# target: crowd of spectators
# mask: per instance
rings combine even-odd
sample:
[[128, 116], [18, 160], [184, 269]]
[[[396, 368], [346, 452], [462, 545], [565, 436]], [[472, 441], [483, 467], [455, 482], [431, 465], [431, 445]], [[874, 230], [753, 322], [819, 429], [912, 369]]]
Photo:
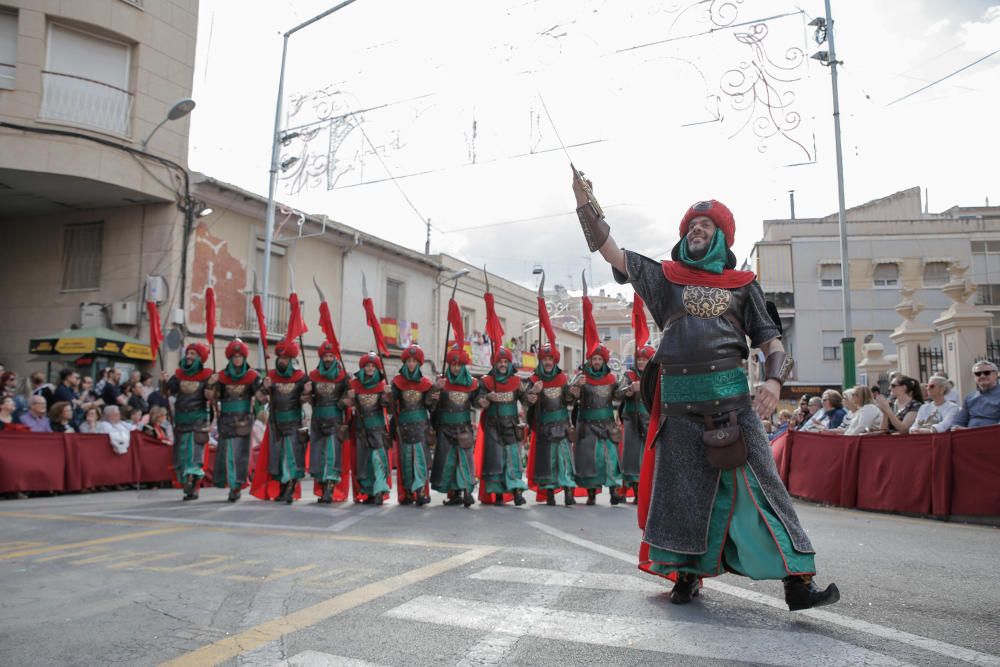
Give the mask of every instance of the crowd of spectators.
[[858, 385], [842, 393], [828, 389], [820, 396], [802, 396], [795, 412], [783, 410], [776, 415], [776, 422], [769, 422], [772, 440], [789, 430], [843, 434], [847, 435], [935, 433], [1000, 424], [1000, 390], [997, 365], [989, 361], [978, 361], [972, 368], [977, 388], [962, 399], [955, 390], [953, 382], [943, 373], [932, 376], [925, 384], [896, 372], [889, 377], [889, 397], [883, 396], [878, 386]]

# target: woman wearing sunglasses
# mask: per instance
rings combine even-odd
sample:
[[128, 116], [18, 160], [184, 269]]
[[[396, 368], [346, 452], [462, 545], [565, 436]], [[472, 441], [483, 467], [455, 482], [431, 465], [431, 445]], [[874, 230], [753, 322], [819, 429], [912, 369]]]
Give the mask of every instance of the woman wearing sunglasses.
[[919, 383], [915, 379], [902, 375], [900, 375], [893, 379], [890, 385], [890, 392], [895, 402], [896, 410], [894, 411], [885, 397], [879, 396], [876, 400], [876, 404], [882, 412], [882, 430], [890, 434], [899, 433], [908, 433], [911, 427], [916, 420], [918, 412], [923, 402], [923, 398]]
[[909, 432], [930, 434], [935, 433], [941, 433], [949, 430], [959, 410], [957, 405], [945, 399], [951, 386], [947, 379], [941, 376], [933, 376], [928, 380], [927, 387], [928, 401], [920, 407], [916, 419]]

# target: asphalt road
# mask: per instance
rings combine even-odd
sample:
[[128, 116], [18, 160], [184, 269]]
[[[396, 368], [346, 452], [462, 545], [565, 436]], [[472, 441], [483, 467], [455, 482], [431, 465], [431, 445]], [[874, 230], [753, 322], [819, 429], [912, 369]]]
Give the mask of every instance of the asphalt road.
[[0, 502], [0, 665], [481, 665], [504, 664], [710, 665], [751, 664], [796, 665], [1000, 665], [1000, 578], [995, 571], [1000, 545], [1000, 530], [797, 504], [818, 553], [819, 582], [837, 581], [843, 596], [839, 604], [799, 614], [785, 611], [780, 582], [753, 582], [728, 575], [710, 581], [700, 597], [686, 607], [669, 604], [667, 584], [634, 568], [639, 539], [634, 507], [609, 507], [604, 495], [597, 507], [443, 507], [438, 495], [427, 507], [318, 505], [308, 500], [289, 506], [246, 499], [231, 506], [222, 491], [206, 490], [198, 502], [182, 503], [177, 490], [149, 490]]

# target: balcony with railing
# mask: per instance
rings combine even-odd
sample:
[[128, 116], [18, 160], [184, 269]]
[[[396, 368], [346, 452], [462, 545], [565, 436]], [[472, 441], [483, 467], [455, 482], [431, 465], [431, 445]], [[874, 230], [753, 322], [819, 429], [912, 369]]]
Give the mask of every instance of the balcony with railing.
[[50, 120], [127, 136], [133, 98], [131, 93], [115, 86], [79, 76], [43, 71], [43, 96], [39, 118], [45, 120]]
[[[277, 295], [262, 296], [262, 303], [265, 319], [265, 326], [269, 335], [283, 335], [287, 332], [290, 309], [289, 298]], [[252, 302], [253, 296], [249, 292], [246, 296], [246, 305], [243, 331], [248, 334], [256, 334], [258, 330], [258, 319]]]

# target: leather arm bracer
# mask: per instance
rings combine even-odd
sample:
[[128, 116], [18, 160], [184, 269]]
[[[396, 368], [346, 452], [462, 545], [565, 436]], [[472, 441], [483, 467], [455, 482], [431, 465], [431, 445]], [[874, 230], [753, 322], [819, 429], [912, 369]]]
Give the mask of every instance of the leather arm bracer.
[[610, 234], [610, 228], [593, 202], [589, 202], [577, 208], [576, 210], [588, 247], [591, 252], [595, 252], [599, 250], [607, 240]]
[[787, 380], [794, 365], [794, 360], [783, 351], [775, 351], [767, 356], [764, 363], [764, 372], [765, 380], [775, 379], [783, 385]]

